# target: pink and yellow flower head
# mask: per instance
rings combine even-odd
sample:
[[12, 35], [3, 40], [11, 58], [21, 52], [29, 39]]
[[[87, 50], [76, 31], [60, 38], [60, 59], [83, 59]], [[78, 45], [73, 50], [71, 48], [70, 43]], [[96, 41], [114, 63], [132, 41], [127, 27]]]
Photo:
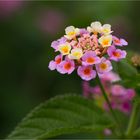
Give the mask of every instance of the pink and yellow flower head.
[[52, 42], [51, 46], [55, 51], [61, 53], [56, 58], [49, 63], [49, 67], [51, 71], [56, 69], [59, 73], [64, 74], [70, 74], [75, 70], [77, 70], [78, 75], [84, 80], [88, 81], [96, 77], [96, 73], [99, 74], [103, 74], [108, 72], [112, 70], [112, 67], [111, 60], [118, 61], [126, 57], [126, 51], [116, 48], [120, 46], [125, 46], [128, 44], [124, 39], [120, 39], [113, 35], [112, 34], [111, 25], [107, 24], [102, 25], [100, 22], [96, 21], [97, 22], [92, 22], [91, 25], [86, 28], [77, 28], [73, 26], [66, 27], [64, 36], [57, 40]]

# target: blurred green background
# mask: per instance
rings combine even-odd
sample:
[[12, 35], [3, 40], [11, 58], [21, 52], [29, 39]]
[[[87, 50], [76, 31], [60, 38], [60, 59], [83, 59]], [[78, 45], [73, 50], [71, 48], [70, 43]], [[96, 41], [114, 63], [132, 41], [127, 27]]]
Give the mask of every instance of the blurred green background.
[[82, 93], [81, 86], [81, 79], [74, 72], [71, 76], [65, 75], [61, 75], [55, 71], [49, 71], [48, 66], [49, 61], [54, 58], [55, 53], [50, 46], [52, 41], [57, 39], [64, 35], [64, 30], [67, 26], [72, 25], [79, 27], [88, 27], [92, 21], [99, 21], [102, 23], [108, 23], [112, 25], [112, 28], [116, 36], [124, 38], [130, 43], [127, 49], [131, 50], [140, 51], [140, 19], [139, 17], [140, 1], [76, 1], [78, 2], [70, 1], [41, 1], [43, 2], [35, 1], [7, 1], [0, 1], [0, 54], [1, 68], [0, 77], [1, 81], [0, 96], [0, 138], [3, 138], [13, 130], [16, 125], [29, 111], [41, 102], [55, 95], [73, 93], [80, 94]]

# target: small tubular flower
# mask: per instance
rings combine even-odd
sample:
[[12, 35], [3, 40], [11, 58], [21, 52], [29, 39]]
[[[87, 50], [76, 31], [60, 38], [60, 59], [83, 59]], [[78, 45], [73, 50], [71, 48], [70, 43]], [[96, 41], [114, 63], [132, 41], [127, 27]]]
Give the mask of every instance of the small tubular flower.
[[118, 96], [125, 95], [126, 93], [126, 91], [124, 87], [120, 85], [114, 85], [111, 87], [111, 91], [113, 95]]
[[112, 70], [112, 66], [110, 61], [103, 57], [102, 59], [101, 57], [101, 61], [98, 65], [97, 63], [96, 66], [97, 72], [101, 74], [106, 73]]
[[112, 40], [112, 35], [105, 35], [107, 36], [103, 36], [99, 38], [99, 42], [102, 46], [104, 49], [104, 47], [108, 47], [111, 46]]
[[97, 56], [95, 52], [91, 51], [88, 51], [83, 55], [82, 60], [82, 64], [86, 66], [100, 63], [101, 59]]
[[96, 34], [97, 33], [101, 33], [102, 29], [102, 26], [100, 22], [96, 21], [97, 22], [92, 22], [91, 25], [91, 27], [87, 27], [87, 30], [90, 32], [92, 32]]
[[49, 69], [52, 70], [58, 69], [57, 68], [57, 66], [61, 63], [62, 59], [62, 55], [60, 54], [61, 55], [57, 55], [55, 58], [55, 60], [50, 61], [49, 65]]
[[114, 46], [113, 46], [109, 47], [109, 49], [107, 51], [108, 54], [111, 60], [118, 61], [126, 57], [126, 51], [114, 48], [116, 47]]
[[61, 37], [61, 38], [57, 40], [52, 42], [51, 45], [51, 47], [55, 49], [55, 51], [58, 51], [58, 47], [61, 43], [62, 44], [66, 43], [66, 38], [65, 37]]
[[103, 74], [101, 74], [99, 75], [102, 80], [106, 82], [107, 81], [111, 82], [110, 83], [114, 82], [119, 81], [121, 80], [119, 76], [120, 75], [118, 75], [115, 73], [111, 71], [110, 72]]
[[71, 59], [79, 59], [83, 56], [83, 52], [81, 48], [75, 48], [71, 50], [71, 53], [67, 56]]
[[65, 73], [70, 74], [74, 71], [75, 68], [75, 65], [73, 60], [69, 60], [67, 57], [67, 59], [63, 61], [59, 64], [57, 69], [59, 73], [60, 72], [62, 74], [67, 74]]
[[106, 35], [108, 35], [114, 31], [111, 31], [111, 25], [109, 24], [104, 24], [102, 27], [102, 33]]
[[66, 42], [65, 44], [60, 44], [58, 48], [58, 49], [61, 53], [63, 55], [68, 55], [70, 52], [71, 48], [70, 44]]
[[99, 21], [92, 22], [90, 26], [85, 28], [75, 28], [74, 26], [70, 26], [66, 27], [64, 36], [57, 40], [52, 42], [51, 47], [56, 51], [54, 52], [61, 53], [55, 59], [55, 60], [50, 61], [49, 65], [49, 69], [51, 70], [55, 70], [56, 69], [59, 73], [64, 74], [71, 74], [76, 69], [78, 74], [82, 79], [87, 81], [95, 78], [97, 73], [98, 73], [100, 77], [101, 75], [108, 72], [113, 69], [112, 68], [111, 62], [112, 60], [116, 61], [120, 61], [122, 59], [126, 57], [126, 52], [122, 50], [117, 48], [117, 46], [124, 46], [128, 44], [124, 39], [118, 39], [116, 36], [112, 35], [111, 26], [110, 24], [106, 24], [102, 25]]
[[111, 37], [113, 38], [113, 44], [117, 46], [124, 46], [128, 45], [127, 41], [123, 40], [125, 39], [120, 39], [115, 36]]
[[65, 37], [68, 39], [72, 39], [76, 37], [76, 35], [79, 35], [80, 31], [79, 29], [74, 27], [75, 26], [68, 26], [70, 27], [66, 27], [65, 32], [66, 33]]
[[91, 66], [79, 66], [77, 72], [80, 77], [84, 80], [88, 81], [95, 78], [96, 76], [96, 71], [94, 70], [93, 69]]

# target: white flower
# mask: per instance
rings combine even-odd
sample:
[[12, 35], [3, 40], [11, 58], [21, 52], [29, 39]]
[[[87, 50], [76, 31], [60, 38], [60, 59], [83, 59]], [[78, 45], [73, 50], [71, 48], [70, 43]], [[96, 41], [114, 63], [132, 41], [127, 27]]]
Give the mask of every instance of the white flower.
[[102, 27], [102, 33], [106, 35], [107, 35], [113, 32], [112, 30], [111, 32], [111, 25], [109, 24], [104, 24]]
[[96, 21], [97, 22], [92, 22], [91, 25], [91, 27], [87, 27], [87, 30], [90, 32], [97, 33], [101, 33], [102, 29], [102, 26], [100, 22]]
[[112, 40], [112, 35], [105, 35], [107, 36], [103, 36], [98, 39], [99, 43], [103, 46], [101, 47], [106, 47], [111, 46]]
[[68, 39], [72, 39], [76, 37], [76, 35], [79, 35], [80, 31], [80, 29], [78, 28], [73, 27], [75, 26], [68, 26], [67, 28], [66, 26], [65, 33], [66, 33], [65, 37]]
[[69, 59], [79, 59], [83, 56], [83, 52], [81, 48], [75, 48], [71, 50], [71, 54], [68, 55]]
[[61, 53], [63, 55], [68, 55], [70, 53], [71, 47], [69, 43], [63, 43], [65, 44], [60, 44], [58, 47], [58, 49]]

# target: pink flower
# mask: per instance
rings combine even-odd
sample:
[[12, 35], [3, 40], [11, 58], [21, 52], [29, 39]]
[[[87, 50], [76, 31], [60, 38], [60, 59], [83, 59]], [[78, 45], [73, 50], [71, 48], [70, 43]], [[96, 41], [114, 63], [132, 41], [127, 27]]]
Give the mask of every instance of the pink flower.
[[24, 5], [24, 1], [22, 0], [0, 0], [0, 18], [3, 17], [1, 18], [5, 17], [9, 17], [10, 16], [19, 10], [20, 10], [21, 7], [24, 7], [23, 3]]
[[126, 57], [126, 53], [127, 55], [126, 51], [118, 49], [115, 48], [115, 46], [111, 46], [110, 48], [109, 46], [109, 50], [108, 48], [107, 52], [111, 60], [118, 61]]
[[128, 44], [128, 42], [126, 40], [122, 39], [120, 39], [120, 41], [122, 45], [123, 46], [127, 46]]
[[[100, 76], [102, 83], [103, 84], [109, 99], [111, 103], [112, 108], [116, 110], [118, 110], [126, 114], [130, 113], [130, 112], [132, 108], [132, 101], [134, 98], [136, 94], [134, 89], [127, 89], [121, 85], [116, 84], [112, 84], [112, 80], [111, 82], [110, 77], [106, 79], [104, 79], [104, 77], [107, 73], [109, 75], [107, 72], [106, 74], [102, 74], [102, 76]], [[109, 108], [106, 102], [103, 97], [100, 87], [98, 85], [93, 87], [91, 86], [90, 86], [89, 82], [83, 82], [83, 93], [85, 97], [90, 98], [94, 98], [94, 99], [98, 106], [106, 110], [107, 111], [109, 111]], [[116, 77], [115, 73], [111, 72], [108, 72], [112, 75], [114, 74], [116, 79]]]
[[80, 35], [87, 34], [88, 34], [88, 31], [86, 29], [82, 28], [80, 30]]
[[124, 46], [128, 45], [128, 42], [126, 40], [117, 38], [116, 36], [113, 36], [113, 44], [117, 46]]
[[83, 91], [83, 95], [84, 97], [88, 97], [90, 93], [90, 87], [89, 82], [85, 81], [83, 81], [82, 84]]
[[97, 72], [101, 74], [106, 73], [112, 70], [112, 67], [111, 62], [104, 57], [103, 58], [102, 56], [101, 61], [98, 65], [97, 63], [96, 66]]
[[127, 93], [124, 87], [120, 85], [112, 85], [111, 92], [114, 96], [120, 96], [128, 94]]
[[96, 87], [90, 87], [90, 92], [96, 94], [101, 94], [102, 93], [100, 87], [98, 86], [94, 86]]
[[110, 136], [112, 133], [111, 129], [105, 128], [104, 130], [104, 134], [107, 136]]
[[60, 54], [61, 55], [57, 55], [55, 58], [55, 60], [50, 61], [49, 66], [48, 66], [50, 70], [54, 70], [58, 68], [56, 67], [61, 63], [62, 59], [62, 55]]
[[130, 113], [130, 112], [132, 108], [132, 106], [130, 102], [126, 101], [127, 102], [124, 102], [118, 106], [118, 109], [123, 112], [127, 114]]
[[79, 66], [77, 71], [79, 76], [84, 80], [88, 81], [96, 77], [96, 71], [94, 70], [93, 69], [91, 66]]
[[39, 28], [42, 32], [47, 33], [50, 35], [54, 35], [61, 31], [61, 30], [63, 26], [65, 21], [65, 17], [64, 13], [56, 9], [48, 9], [46, 10], [47, 9], [43, 10], [39, 13], [37, 20], [37, 23]]
[[61, 37], [61, 38], [57, 40], [52, 42], [51, 45], [51, 47], [55, 49], [55, 51], [58, 51], [58, 47], [60, 44], [64, 44], [66, 42], [66, 38], [65, 37]]
[[62, 74], [67, 74], [65, 73], [70, 74], [74, 71], [75, 68], [75, 64], [74, 61], [67, 58], [59, 64], [57, 68], [57, 71], [61, 73]]
[[136, 94], [134, 89], [126, 89], [127, 94], [124, 96], [125, 100], [132, 100], [135, 96]]
[[77, 47], [83, 48], [86, 52], [86, 49], [88, 51], [93, 50], [95, 50], [93, 49], [98, 47], [98, 40], [96, 35], [90, 35], [88, 32], [87, 34], [83, 34], [79, 39], [78, 37], [78, 42]]
[[104, 81], [115, 82], [121, 80], [118, 74], [115, 73], [111, 71], [110, 72], [103, 74], [101, 74], [99, 75], [102, 80]]
[[100, 63], [101, 59], [97, 56], [96, 57], [96, 53], [92, 51], [88, 51], [83, 55], [82, 60], [82, 64], [86, 66], [89, 65], [97, 64]]

